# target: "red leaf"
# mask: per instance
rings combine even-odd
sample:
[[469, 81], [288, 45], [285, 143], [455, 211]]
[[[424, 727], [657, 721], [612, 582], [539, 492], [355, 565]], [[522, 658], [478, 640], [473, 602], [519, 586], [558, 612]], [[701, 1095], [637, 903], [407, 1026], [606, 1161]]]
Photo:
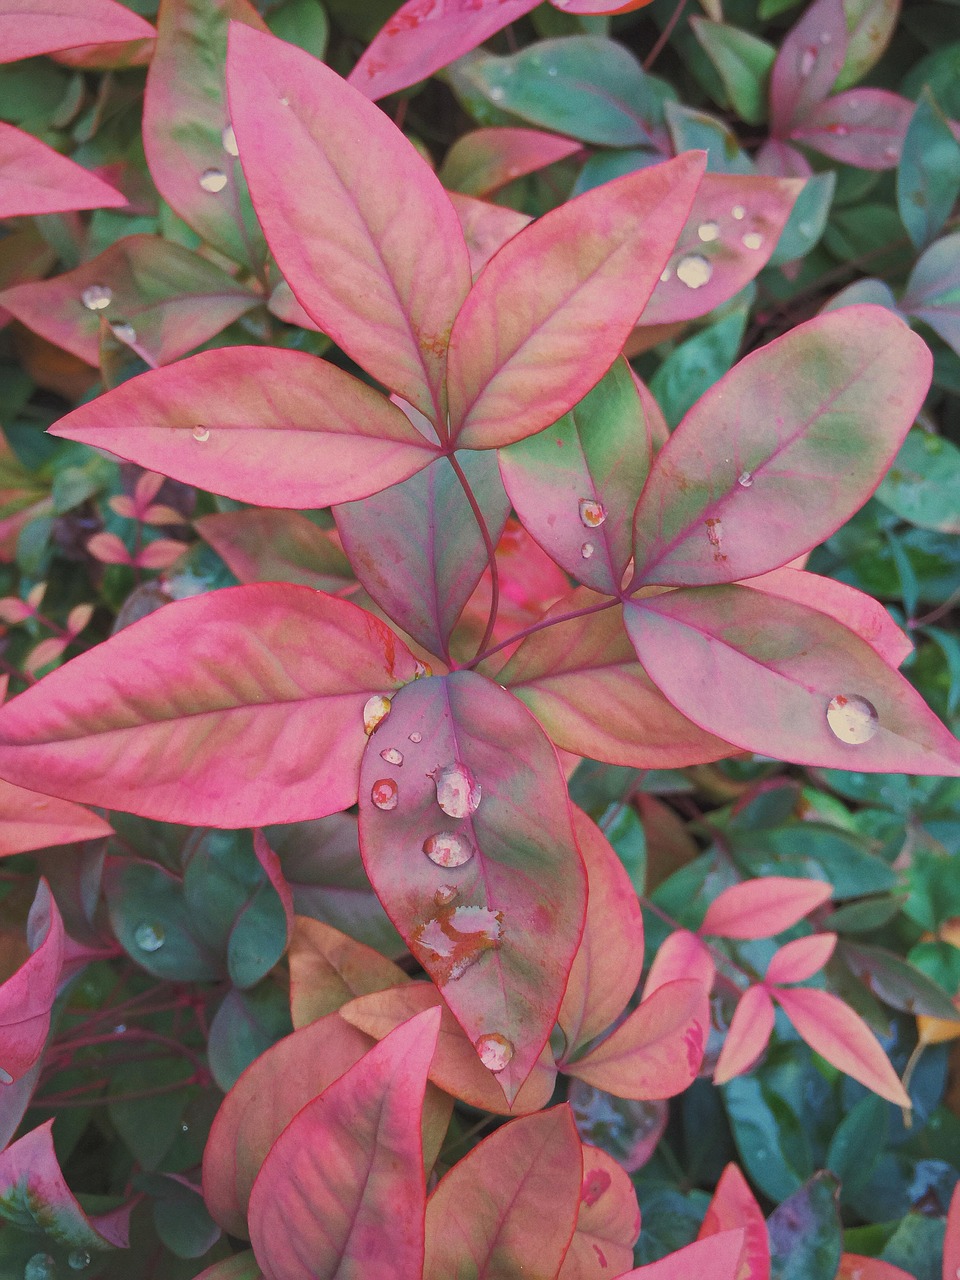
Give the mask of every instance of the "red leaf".
[[[487, 265], [456, 319], [450, 341], [448, 379], [452, 427], [462, 447], [488, 448], [519, 440], [556, 421], [585, 395], [613, 363], [646, 303], [686, 217], [703, 171], [704, 159], [698, 152], [622, 177], [560, 205], [513, 238]], [[501, 303], [507, 291], [517, 302], [507, 310]], [[545, 384], [543, 367], [551, 370]]]
[[378, 99], [424, 79], [485, 41], [495, 33], [535, 8], [539, 0], [406, 0], [369, 45], [349, 77], [350, 83], [372, 99]]
[[[943, 1280], [955, 1280], [960, 1268], [960, 1187], [955, 1187], [951, 1200], [947, 1217], [943, 1262]], [[886, 1280], [882, 1276], [876, 1280]]]
[[53, 799], [5, 782], [0, 782], [0, 857], [47, 848], [52, 846], [99, 838], [112, 834], [112, 828], [105, 820], [85, 809], [66, 801]]
[[172, 539], [166, 539], [160, 538], [145, 544], [133, 559], [133, 563], [142, 568], [153, 570], [168, 569], [188, 548], [185, 543]]
[[363, 709], [370, 696], [389, 694], [416, 674], [413, 657], [385, 625], [355, 606], [300, 586], [266, 584], [228, 589], [169, 604], [58, 669], [0, 709], [0, 774], [17, 783], [41, 781], [59, 796], [112, 807], [120, 796], [127, 810], [163, 820], [226, 827], [291, 821], [336, 812], [355, 802], [358, 763], [365, 743]]
[[[28, 134], [0, 121], [0, 219], [95, 208], [112, 208], [125, 206], [128, 202], [121, 193], [95, 175]], [[4, 15], [0, 11], [0, 28]]]
[[770, 937], [790, 928], [819, 906], [830, 900], [833, 886], [818, 880], [777, 876], [766, 876], [733, 885], [722, 891], [709, 906], [700, 929], [701, 933], [728, 938], [747, 939]]
[[838, 1069], [858, 1080], [880, 1096], [901, 1107], [908, 1108], [913, 1105], [876, 1038], [861, 1018], [840, 999], [828, 992], [811, 988], [800, 988], [776, 989], [774, 995], [798, 1033], [812, 1049]]
[[843, 0], [815, 0], [783, 40], [771, 72], [770, 90], [771, 112], [771, 132], [776, 138], [785, 135], [791, 125], [804, 119], [813, 107], [828, 96], [844, 64], [848, 39]]
[[714, 1073], [714, 1081], [718, 1086], [751, 1069], [765, 1050], [773, 1029], [775, 1016], [770, 994], [763, 985], [753, 985], [741, 997], [734, 1012]]
[[129, 565], [133, 563], [133, 557], [126, 545], [118, 535], [112, 533], [103, 532], [92, 535], [87, 541], [86, 548], [90, 555], [105, 564], [116, 564]]
[[[296, 915], [289, 948], [291, 1018], [296, 1029], [338, 1010], [356, 996], [376, 992], [409, 982], [408, 976], [395, 964], [367, 945], [318, 920]], [[397, 1020], [396, 1025], [419, 1010], [414, 1010]]]
[[360, 783], [360, 837], [365, 866], [382, 904], [499, 1082], [509, 1103], [532, 1069], [553, 1026], [583, 927], [586, 878], [574, 836], [565, 784], [552, 745], [522, 703], [476, 673], [461, 670], [448, 677], [416, 680], [394, 698], [390, 715], [372, 737], [362, 763]]
[[340, 549], [335, 532], [321, 529], [307, 517], [296, 511], [266, 508], [224, 512], [202, 517], [194, 522], [195, 529], [226, 563], [241, 583], [277, 581], [296, 583], [334, 594], [340, 592], [354, 580], [349, 562]]
[[732, 1230], [720, 1233], [695, 1242], [657, 1261], [625, 1273], [619, 1280], [691, 1280], [691, 1277], [709, 1276], [711, 1280], [736, 1280], [743, 1246], [744, 1234], [743, 1230]]
[[426, 1256], [422, 1280], [450, 1280], [451, 1276], [468, 1274], [478, 1280], [496, 1280], [513, 1275], [557, 1276], [575, 1228], [582, 1181], [581, 1146], [569, 1107], [563, 1106], [510, 1122], [475, 1147], [447, 1173], [429, 1199], [426, 1215]]
[[664, 1099], [680, 1093], [690, 1085], [700, 1069], [710, 1022], [708, 992], [698, 981], [675, 981], [660, 987], [640, 1004], [608, 1037], [579, 1060], [563, 1065], [566, 1073], [619, 1097], [643, 1101]]
[[447, 153], [438, 176], [445, 187], [469, 196], [485, 197], [512, 181], [577, 153], [583, 148], [580, 142], [541, 130], [515, 127], [474, 129], [458, 138]]
[[86, 46], [130, 41], [153, 37], [156, 33], [150, 23], [113, 0], [0, 0], [0, 64], [49, 53]]
[[393, 1032], [297, 1114], [271, 1148], [253, 1187], [249, 1208], [251, 1241], [266, 1280], [329, 1280], [345, 1274], [363, 1275], [366, 1280], [422, 1280], [425, 1198], [421, 1136], [421, 1118], [429, 1065], [435, 1048], [440, 1019], [438, 1011], [428, 1009]]
[[372, 375], [442, 425], [446, 421], [442, 374], [450, 329], [471, 285], [468, 258], [456, 215], [432, 170], [381, 111], [327, 67], [295, 47], [237, 24], [231, 30], [228, 70], [231, 115], [253, 201], [275, 259], [301, 305], [331, 338]]
[[885, 170], [897, 167], [906, 131], [916, 104], [898, 94], [875, 88], [857, 88], [835, 96], [813, 108], [790, 132], [791, 140], [808, 146], [840, 162], [868, 170]]
[[73, 411], [55, 425], [53, 434], [101, 447], [138, 464], [235, 499], [268, 506], [316, 508], [365, 496], [406, 478], [428, 464], [437, 451], [385, 397], [347, 373], [306, 353], [259, 347], [228, 347], [195, 355], [168, 368], [149, 371]]
[[532, 221], [531, 217], [514, 210], [456, 193], [450, 192], [450, 199], [459, 219], [468, 250], [472, 276], [476, 278], [492, 257], [511, 239]]
[[[839, 310], [808, 321], [742, 360], [695, 403], [656, 458], [635, 515], [636, 582], [688, 585], [735, 581], [777, 568], [826, 539], [865, 502], [890, 466], [926, 395], [932, 366], [928, 347], [898, 318], [881, 307], [862, 305]], [[811, 503], [811, 485], [818, 501]]]
[[644, 956], [643, 923], [638, 899], [623, 864], [597, 825], [582, 811], [574, 807], [574, 828], [587, 873], [587, 913], [582, 939], [571, 968], [557, 1020], [566, 1037], [565, 1056], [569, 1056], [608, 1027], [621, 1015], [640, 982]]
[[0, 1084], [6, 1086], [14, 1083], [24, 1075], [41, 1054], [49, 1032], [51, 1013], [62, 968], [65, 935], [61, 916], [45, 879], [39, 883], [28, 921], [27, 935], [32, 954], [0, 988]]
[[822, 767], [954, 776], [960, 773], [960, 746], [903, 676], [890, 669], [867, 643], [825, 614], [736, 585], [673, 591], [625, 607], [625, 620], [638, 654], [653, 681], [684, 714], [747, 750]]
[[739, 1267], [734, 1280], [770, 1280], [770, 1249], [764, 1216], [746, 1180], [737, 1165], [730, 1163], [725, 1168], [719, 1180], [698, 1235], [699, 1240], [730, 1229], [743, 1228], [744, 1237]]
[[644, 987], [644, 999], [667, 983], [679, 980], [694, 980], [700, 982], [709, 994], [712, 989], [716, 971], [714, 962], [708, 948], [695, 934], [683, 929], [677, 929], [669, 935], [657, 950]]
[[782, 946], [772, 958], [766, 972], [765, 981], [769, 984], [804, 982], [820, 970], [827, 963], [836, 946], [837, 935], [832, 933], [821, 933], [796, 939]]
[[604, 1280], [621, 1274], [633, 1262], [633, 1246], [640, 1232], [640, 1212], [633, 1184], [624, 1169], [602, 1149], [583, 1144], [583, 1177], [576, 1228], [557, 1280]]
[[[835, 1280], [914, 1280], [913, 1275], [892, 1264], [877, 1258], [847, 1253], [843, 1253]], [[948, 1275], [945, 1280], [955, 1280], [954, 1275]]]
[[652, 0], [551, 0], [555, 7], [567, 13], [574, 14], [594, 15], [607, 14], [620, 14], [629, 12], [646, 6]]

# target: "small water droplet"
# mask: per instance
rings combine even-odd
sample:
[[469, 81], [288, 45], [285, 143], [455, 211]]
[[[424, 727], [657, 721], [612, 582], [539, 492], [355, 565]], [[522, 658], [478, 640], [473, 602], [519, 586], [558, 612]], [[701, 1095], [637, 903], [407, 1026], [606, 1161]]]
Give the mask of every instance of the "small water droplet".
[[409, 741], [415, 744], [419, 744], [422, 740], [422, 733], [415, 731], [407, 736], [409, 736]]
[[502, 1072], [511, 1061], [515, 1051], [512, 1042], [499, 1033], [487, 1033], [479, 1037], [475, 1044], [476, 1050], [484, 1066], [492, 1072], [497, 1073]]
[[56, 1263], [53, 1257], [45, 1253], [38, 1253], [29, 1258], [24, 1268], [23, 1280], [53, 1280], [56, 1275]]
[[99, 311], [109, 307], [113, 297], [112, 289], [108, 286], [99, 284], [92, 284], [83, 289], [81, 296], [81, 301], [84, 307], [91, 311]]
[[581, 555], [583, 559], [591, 559], [595, 552], [595, 545], [589, 541], [582, 544], [581, 549]]
[[681, 260], [677, 267], [677, 276], [686, 286], [692, 289], [697, 289], [707, 284], [712, 277], [712, 266], [702, 255], [688, 255]]
[[558, 69], [555, 67], [548, 67], [547, 72], [548, 76], [552, 77], [556, 77], [558, 74]]
[[897, 147], [890, 145], [884, 148], [883, 154], [888, 160], [895, 161], [899, 158], [899, 151]]
[[382, 695], [374, 695], [365, 702], [363, 709], [363, 722], [365, 732], [369, 737], [389, 714], [391, 707], [391, 699]]
[[495, 86], [491, 88], [489, 96], [493, 101], [497, 102], [502, 101], [505, 97], [505, 92], [503, 88], [499, 86]]
[[391, 811], [397, 807], [399, 794], [397, 784], [391, 779], [379, 779], [374, 782], [371, 789], [371, 800], [376, 808], [386, 811]]
[[845, 137], [849, 135], [849, 127], [839, 122], [828, 127], [828, 132], [838, 137]]
[[14, 1078], [5, 1068], [0, 1068], [0, 1082], [4, 1085], [9, 1085], [14, 1082]]
[[113, 1034], [118, 1035], [122, 1035], [126, 1032], [127, 1028], [126, 1024], [121, 1023], [115, 1025], [113, 1029]]
[[586, 499], [579, 499], [579, 514], [582, 524], [588, 528], [597, 528], [605, 522], [607, 515], [605, 507], [598, 501]]
[[226, 153], [235, 158], [239, 156], [239, 150], [234, 129], [232, 125], [228, 123], [223, 129], [221, 135], [221, 139], [223, 148]]
[[666, 283], [673, 276], [672, 267], [666, 266], [660, 275], [660, 282]]
[[449, 905], [458, 895], [459, 891], [455, 886], [447, 885], [443, 885], [438, 888], [434, 895], [434, 900], [437, 906]]
[[740, 221], [744, 219], [746, 212], [745, 207], [741, 205], [735, 205], [731, 211], [732, 217], [736, 220]]
[[112, 332], [118, 340], [127, 344], [131, 344], [137, 342], [137, 334], [135, 329], [130, 323], [112, 323], [110, 326]]
[[78, 1249], [71, 1252], [68, 1257], [68, 1264], [71, 1269], [76, 1270], [81, 1270], [87, 1267], [91, 1261], [91, 1254], [86, 1250]]
[[450, 764], [437, 768], [430, 776], [434, 778], [436, 786], [437, 801], [440, 807], [448, 816], [458, 819], [466, 818], [478, 808], [481, 798], [481, 787], [465, 764], [458, 760]]
[[189, 1124], [186, 1122], [182, 1122], [180, 1128], [181, 1126], [181, 1132], [185, 1133], [189, 1132]]
[[752, 486], [754, 482], [754, 476], [750, 471], [745, 470], [738, 476], [737, 481], [738, 485], [744, 488], [748, 488]]
[[212, 167], [205, 170], [199, 178], [199, 185], [203, 191], [213, 194], [221, 192], [226, 187], [228, 180], [226, 174], [218, 168]]
[[205, 442], [209, 439], [210, 435], [209, 429], [201, 424], [197, 424], [192, 431], [192, 436], [196, 441], [201, 443]]
[[445, 832], [431, 835], [424, 840], [422, 847], [428, 858], [437, 865], [447, 868], [459, 867], [467, 863], [474, 856], [475, 850], [469, 839], [456, 832]]
[[812, 46], [804, 50], [799, 65], [799, 72], [802, 78], [808, 77], [812, 72], [816, 63], [818, 50], [816, 47]]
[[834, 736], [842, 742], [854, 745], [862, 744], [873, 738], [879, 729], [879, 719], [877, 711], [867, 699], [859, 695], [848, 695], [838, 694], [832, 698], [828, 704], [826, 714], [828, 725]]
[[414, 673], [414, 679], [419, 679], [432, 676], [432, 670], [430, 666], [416, 659]]
[[713, 242], [718, 239], [720, 231], [719, 225], [713, 221], [709, 221], [701, 224], [698, 228], [698, 236], [701, 241], [705, 243]]
[[762, 235], [756, 232], [748, 232], [742, 238], [742, 243], [747, 249], [754, 250], [758, 250], [762, 247], [763, 241]]
[[280, 104], [286, 107], [290, 105], [289, 97], [285, 96], [281, 96], [279, 99]]
[[143, 922], [135, 928], [134, 941], [139, 949], [148, 953], [156, 952], [164, 945], [165, 937], [164, 927], [158, 923]]
[[391, 747], [380, 752], [381, 758], [386, 762], [392, 765], [398, 766], [402, 766], [403, 762], [403, 755], [398, 749]]

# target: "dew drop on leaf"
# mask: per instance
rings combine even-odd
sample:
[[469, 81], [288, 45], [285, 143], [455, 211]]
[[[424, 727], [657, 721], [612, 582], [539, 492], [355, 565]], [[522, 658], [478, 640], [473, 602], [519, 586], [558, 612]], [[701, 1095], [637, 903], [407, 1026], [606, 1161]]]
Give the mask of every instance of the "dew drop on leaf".
[[489, 97], [495, 102], [504, 100], [505, 92], [503, 88], [499, 86], [494, 86], [490, 91]]
[[702, 255], [688, 255], [681, 260], [677, 267], [677, 276], [688, 288], [697, 289], [707, 284], [712, 277], [712, 266]]
[[388, 748], [380, 752], [381, 758], [387, 763], [400, 767], [403, 763], [403, 755], [397, 748]]
[[713, 242], [718, 239], [720, 231], [719, 225], [713, 221], [709, 221], [701, 224], [698, 228], [698, 236], [701, 241], [705, 243]]
[[742, 238], [742, 243], [747, 249], [754, 250], [758, 250], [762, 247], [763, 239], [759, 233], [755, 232], [748, 232]]
[[209, 429], [198, 423], [192, 430], [192, 436], [196, 441], [201, 443], [205, 442], [209, 439], [210, 433]]
[[371, 789], [371, 800], [376, 808], [386, 811], [391, 811], [397, 807], [399, 794], [397, 784], [391, 779], [379, 779], [374, 782]]
[[474, 1045], [481, 1061], [491, 1072], [498, 1073], [505, 1069], [514, 1055], [514, 1047], [510, 1040], [498, 1033], [488, 1033], [479, 1037]]
[[458, 895], [459, 891], [455, 886], [449, 885], [444, 885], [439, 887], [434, 894], [434, 900], [437, 906], [445, 906], [450, 904]]
[[596, 528], [602, 525], [608, 516], [604, 505], [598, 501], [587, 499], [579, 499], [579, 514], [581, 522], [586, 528]]
[[86, 1250], [78, 1249], [71, 1252], [68, 1257], [68, 1264], [71, 1269], [76, 1270], [82, 1270], [91, 1264], [91, 1254]]
[[233, 157], [239, 157], [239, 150], [234, 129], [231, 124], [227, 124], [223, 129], [221, 135], [221, 139], [223, 148], [226, 153]]
[[748, 488], [752, 486], [754, 482], [754, 476], [750, 471], [746, 470], [741, 472], [737, 479], [738, 485], [743, 488]]
[[818, 49], [812, 45], [804, 51], [800, 61], [799, 70], [801, 77], [805, 78], [809, 76], [815, 67]]
[[135, 328], [128, 323], [113, 323], [110, 326], [112, 332], [119, 341], [129, 344], [137, 342], [137, 334]]
[[439, 914], [419, 927], [414, 934], [415, 952], [433, 980], [439, 985], [458, 979], [486, 953], [500, 948], [503, 932], [503, 913], [479, 906], [462, 906], [451, 909], [449, 904], [438, 904]]
[[481, 798], [481, 787], [467, 767], [462, 762], [456, 761], [450, 764], [437, 768], [430, 776], [434, 778], [436, 786], [437, 801], [440, 807], [448, 816], [458, 819], [467, 817], [478, 808]]
[[422, 740], [422, 733], [415, 731], [407, 736], [409, 736], [409, 741], [415, 744], [419, 744]]
[[581, 547], [581, 555], [583, 559], [589, 559], [595, 554], [595, 548], [593, 543], [589, 542], [585, 542]]
[[877, 711], [867, 699], [859, 695], [849, 695], [837, 694], [828, 702], [826, 714], [828, 725], [835, 737], [842, 742], [854, 745], [862, 744], [873, 738], [879, 729], [879, 719]]
[[673, 273], [672, 269], [668, 266], [661, 272], [660, 279], [661, 282], [666, 283], [671, 278]]
[[12, 1084], [14, 1080], [13, 1076], [3, 1068], [0, 1068], [0, 1083], [7, 1085]]
[[419, 660], [415, 661], [414, 679], [418, 679], [431, 676], [432, 674], [432, 670], [430, 666]]
[[53, 1280], [56, 1275], [56, 1261], [51, 1255], [44, 1253], [37, 1253], [30, 1257], [24, 1268], [23, 1280]]
[[162, 925], [158, 923], [144, 922], [137, 926], [134, 932], [134, 940], [138, 948], [144, 952], [151, 953], [158, 951], [164, 945], [165, 937], [165, 931]]
[[226, 186], [228, 180], [226, 174], [218, 168], [212, 167], [205, 170], [199, 178], [199, 185], [203, 191], [213, 194], [221, 192]]
[[369, 736], [374, 732], [390, 712], [391, 706], [391, 699], [382, 695], [374, 695], [365, 702], [363, 709], [363, 721], [365, 733]]
[[738, 221], [742, 221], [746, 214], [745, 206], [739, 205], [735, 205], [731, 211], [732, 217]]
[[83, 289], [81, 296], [81, 302], [86, 309], [94, 312], [102, 310], [109, 306], [113, 298], [112, 289], [108, 286], [100, 284], [92, 284]]
[[474, 856], [475, 848], [469, 839], [457, 832], [435, 833], [423, 841], [423, 852], [437, 865], [447, 868], [463, 866]]
[[883, 153], [888, 160], [895, 161], [899, 158], [899, 151], [897, 147], [891, 145], [885, 147]]

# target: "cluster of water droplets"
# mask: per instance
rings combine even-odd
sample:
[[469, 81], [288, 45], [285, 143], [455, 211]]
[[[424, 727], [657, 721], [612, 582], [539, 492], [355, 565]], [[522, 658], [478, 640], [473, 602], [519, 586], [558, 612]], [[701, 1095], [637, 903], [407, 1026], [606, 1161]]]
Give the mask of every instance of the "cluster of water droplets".
[[[688, 288], [694, 290], [704, 287], [712, 279], [714, 267], [710, 259], [700, 253], [685, 253], [675, 265], [666, 266], [659, 277], [664, 284], [674, 276]], [[722, 226], [717, 220], [708, 219], [697, 226], [697, 238], [703, 244], [714, 244], [722, 241]], [[761, 250], [764, 241], [761, 232], [753, 230], [744, 233], [740, 238], [743, 247], [752, 251]], [[735, 222], [742, 222], [747, 216], [746, 208], [739, 204], [732, 207], [731, 216]]]

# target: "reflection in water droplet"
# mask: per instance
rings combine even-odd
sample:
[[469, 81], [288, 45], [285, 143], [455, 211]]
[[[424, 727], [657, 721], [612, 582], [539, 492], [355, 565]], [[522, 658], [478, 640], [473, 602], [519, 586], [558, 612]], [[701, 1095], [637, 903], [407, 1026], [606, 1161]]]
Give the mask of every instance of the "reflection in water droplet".
[[209, 439], [210, 435], [209, 429], [198, 423], [192, 430], [192, 437], [198, 442], [205, 442]]
[[25, 1264], [23, 1275], [23, 1280], [54, 1280], [56, 1273], [56, 1263], [53, 1257], [45, 1253], [36, 1253]]
[[502, 1072], [512, 1060], [515, 1051], [512, 1042], [498, 1033], [488, 1033], [479, 1037], [475, 1044], [476, 1050], [484, 1066], [494, 1073]]
[[688, 255], [681, 260], [677, 267], [677, 276], [688, 288], [697, 289], [708, 283], [712, 275], [712, 266], [702, 255]]
[[755, 232], [748, 232], [742, 238], [742, 243], [747, 249], [754, 250], [758, 250], [762, 247], [763, 239], [759, 233]]
[[744, 219], [746, 212], [745, 207], [741, 205], [735, 205], [731, 211], [732, 216], [734, 219], [739, 221]]
[[203, 191], [214, 194], [221, 192], [226, 187], [228, 180], [226, 175], [222, 170], [212, 167], [205, 170], [201, 175], [199, 179], [199, 185]]
[[109, 306], [113, 297], [112, 290], [109, 286], [98, 284], [92, 284], [83, 289], [81, 296], [81, 301], [84, 307], [91, 311], [103, 310]]
[[548, 76], [552, 77], [556, 77], [558, 74], [558, 68], [554, 67], [548, 67], [547, 72]]
[[112, 323], [110, 326], [112, 332], [119, 341], [129, 344], [137, 342], [137, 334], [135, 328], [128, 323]]
[[397, 748], [389, 748], [380, 752], [381, 758], [387, 763], [400, 767], [403, 763], [403, 755]]
[[5, 1085], [13, 1084], [14, 1078], [5, 1068], [0, 1068], [0, 1083]]
[[834, 736], [842, 742], [854, 745], [862, 744], [873, 738], [879, 729], [879, 719], [877, 711], [867, 699], [859, 695], [848, 695], [838, 694], [832, 698], [828, 704], [826, 714], [828, 725]]
[[809, 76], [812, 72], [816, 63], [818, 50], [814, 45], [805, 49], [801, 57], [799, 68], [800, 75], [805, 78]]
[[430, 776], [434, 778], [436, 786], [437, 801], [440, 807], [448, 816], [458, 819], [467, 817], [478, 808], [481, 798], [481, 787], [465, 764], [458, 760], [450, 764], [437, 768]]
[[409, 735], [409, 741], [415, 744], [419, 744], [422, 740], [422, 733], [415, 731]]
[[589, 542], [584, 542], [581, 547], [581, 555], [583, 559], [591, 559], [595, 552], [595, 548], [593, 543]]
[[897, 147], [890, 145], [885, 147], [883, 153], [886, 159], [893, 161], [897, 160], [899, 156], [899, 151]]
[[480, 906], [462, 906], [451, 909], [449, 905], [438, 903], [439, 915], [415, 929], [413, 940], [415, 953], [436, 983], [440, 985], [458, 979], [486, 953], [500, 948], [503, 934], [503, 914]]
[[745, 470], [738, 476], [737, 483], [744, 488], [748, 488], [752, 486], [754, 482], [754, 476], [750, 471]]
[[713, 242], [719, 237], [720, 229], [718, 224], [712, 220], [701, 224], [698, 228], [698, 236], [701, 241], [705, 243]]
[[398, 786], [392, 779], [379, 779], [374, 782], [371, 789], [371, 800], [376, 808], [386, 811], [390, 811], [396, 808], [398, 803]]
[[68, 1257], [68, 1264], [71, 1269], [76, 1270], [82, 1270], [90, 1264], [91, 1260], [91, 1254], [86, 1250], [78, 1249], [71, 1252]]
[[448, 868], [463, 866], [474, 856], [475, 848], [469, 839], [456, 832], [435, 833], [425, 839], [422, 846], [424, 852], [436, 865]]
[[363, 709], [363, 721], [365, 733], [370, 736], [388, 715], [391, 708], [391, 699], [382, 695], [374, 695], [365, 702]]
[[163, 926], [158, 923], [143, 922], [135, 928], [134, 941], [140, 950], [150, 953], [158, 951], [164, 945], [165, 937], [165, 931]]
[[414, 679], [419, 679], [424, 677], [428, 677], [432, 675], [432, 670], [430, 666], [419, 660], [415, 661]]
[[502, 101], [505, 97], [505, 93], [504, 89], [498, 86], [494, 86], [490, 91], [489, 95], [491, 99], [496, 102]]
[[443, 885], [438, 888], [434, 895], [434, 900], [437, 906], [449, 905], [458, 895], [459, 891], [455, 886], [449, 885]]
[[661, 272], [660, 281], [666, 283], [671, 278], [673, 273], [672, 269], [668, 266]]
[[602, 503], [594, 500], [579, 499], [579, 514], [582, 524], [588, 528], [595, 528], [601, 526], [607, 518], [607, 512]]
[[221, 136], [222, 145], [225, 152], [233, 157], [239, 157], [239, 150], [234, 129], [231, 124], [227, 124], [222, 131]]

